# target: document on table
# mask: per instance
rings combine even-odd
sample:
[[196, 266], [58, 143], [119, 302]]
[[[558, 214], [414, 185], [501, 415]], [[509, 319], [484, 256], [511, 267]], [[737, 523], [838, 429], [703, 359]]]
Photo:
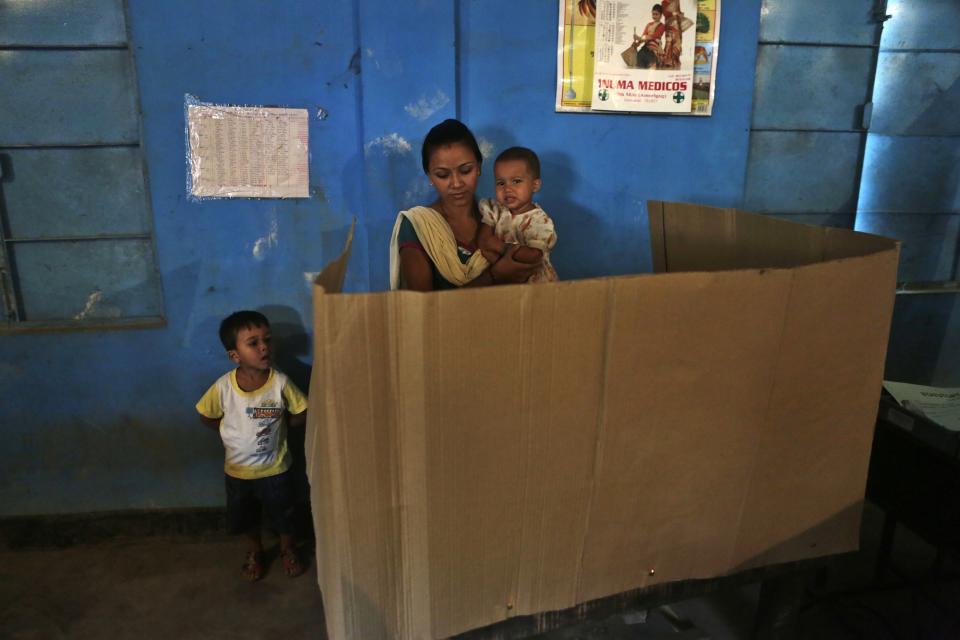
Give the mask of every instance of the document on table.
[[918, 385], [888, 381], [883, 381], [884, 388], [905, 408], [922, 415], [952, 431], [960, 431], [960, 388], [947, 388]]
[[188, 146], [190, 181], [190, 195], [200, 197], [309, 198], [308, 160], [308, 112], [304, 109], [295, 109], [197, 104], [187, 106]]

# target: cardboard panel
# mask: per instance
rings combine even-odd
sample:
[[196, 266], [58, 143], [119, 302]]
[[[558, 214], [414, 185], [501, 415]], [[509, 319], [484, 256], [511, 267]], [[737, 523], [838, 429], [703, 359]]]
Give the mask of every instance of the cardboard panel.
[[396, 402], [389, 368], [380, 365], [389, 361], [391, 346], [385, 296], [363, 297], [341, 296], [336, 304], [323, 304], [325, 295], [319, 294], [315, 299], [317, 342], [315, 369], [311, 382], [312, 406], [310, 421], [316, 432], [311, 441], [307, 468], [311, 478], [313, 504], [323, 507], [314, 510], [316, 536], [325, 543], [318, 546], [318, 565], [326, 601], [342, 603], [326, 612], [331, 637], [374, 638], [400, 637], [396, 614], [403, 589], [397, 589], [399, 544], [398, 520], [394, 512], [398, 505], [396, 420], [392, 408]]
[[743, 568], [857, 549], [859, 516], [879, 395], [886, 341], [889, 331], [897, 262], [896, 251], [886, 251], [870, 256], [803, 267], [793, 271], [793, 279], [782, 344], [751, 486], [746, 498], [737, 546], [731, 568]]
[[577, 601], [589, 600], [658, 582], [723, 574], [738, 533], [739, 514], [770, 393], [791, 279], [789, 271], [751, 272], [728, 274], [683, 274], [623, 279], [614, 282], [614, 304], [609, 317], [610, 331], [594, 489]]
[[810, 263], [823, 259], [824, 243], [822, 230], [812, 226], [796, 224], [760, 215], [748, 214], [732, 209], [724, 209], [681, 203], [662, 203], [664, 231], [661, 241], [665, 258], [665, 271], [712, 271], [751, 268], [787, 267]]
[[898, 244], [851, 231], [818, 229], [730, 210], [651, 202], [651, 235], [661, 268], [690, 272], [429, 293], [337, 294], [348, 252], [317, 278], [314, 315], [315, 352], [308, 452], [322, 591], [330, 638], [441, 638], [518, 615], [557, 609], [657, 582], [710, 577], [760, 565], [854, 549], [893, 296]]

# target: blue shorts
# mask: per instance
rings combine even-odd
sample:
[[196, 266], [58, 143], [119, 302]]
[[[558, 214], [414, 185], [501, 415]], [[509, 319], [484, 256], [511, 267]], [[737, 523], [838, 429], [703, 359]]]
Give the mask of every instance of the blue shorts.
[[294, 493], [289, 471], [277, 475], [256, 479], [240, 479], [225, 474], [227, 505], [227, 524], [229, 532], [234, 534], [245, 533], [253, 530], [259, 531], [264, 515], [275, 533], [285, 535], [293, 533]]

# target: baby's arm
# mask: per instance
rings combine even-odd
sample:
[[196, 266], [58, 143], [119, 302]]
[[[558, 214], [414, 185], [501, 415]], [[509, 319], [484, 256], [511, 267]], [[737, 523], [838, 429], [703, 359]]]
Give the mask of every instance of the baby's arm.
[[553, 221], [541, 208], [532, 212], [527, 220], [522, 223], [519, 230], [520, 242], [528, 249], [537, 252], [538, 258], [550, 252], [555, 246], [557, 239]]
[[506, 249], [506, 244], [496, 235], [495, 228], [501, 216], [510, 214], [509, 210], [495, 200], [489, 199], [481, 199], [478, 204], [481, 220], [481, 224], [477, 234], [477, 244], [482, 254], [491, 264], [497, 261], [503, 254]]
[[543, 252], [536, 248], [529, 246], [520, 246], [514, 254], [514, 260], [527, 264], [537, 264], [543, 259]]
[[477, 235], [477, 244], [482, 254], [491, 264], [497, 261], [501, 256], [506, 246], [504, 242], [496, 236], [493, 227], [485, 223], [481, 223]]

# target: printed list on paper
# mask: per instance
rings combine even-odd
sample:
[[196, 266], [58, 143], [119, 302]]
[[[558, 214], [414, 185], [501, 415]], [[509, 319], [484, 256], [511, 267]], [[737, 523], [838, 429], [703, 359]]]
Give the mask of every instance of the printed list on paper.
[[233, 107], [213, 105], [189, 105], [187, 113], [189, 137], [189, 166], [191, 177], [191, 196], [202, 197], [309, 198], [308, 157], [308, 112], [304, 109]]

